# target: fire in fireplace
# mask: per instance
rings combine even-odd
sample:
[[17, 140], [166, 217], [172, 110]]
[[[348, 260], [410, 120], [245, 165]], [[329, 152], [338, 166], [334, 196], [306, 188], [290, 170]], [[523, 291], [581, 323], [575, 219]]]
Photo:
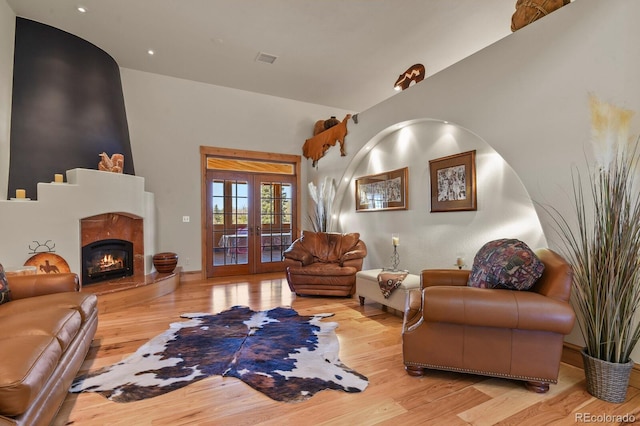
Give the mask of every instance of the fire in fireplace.
[[83, 247], [82, 250], [82, 269], [83, 285], [90, 284], [110, 279], [123, 277], [133, 275], [133, 245], [130, 241], [115, 239], [108, 239], [94, 242]]

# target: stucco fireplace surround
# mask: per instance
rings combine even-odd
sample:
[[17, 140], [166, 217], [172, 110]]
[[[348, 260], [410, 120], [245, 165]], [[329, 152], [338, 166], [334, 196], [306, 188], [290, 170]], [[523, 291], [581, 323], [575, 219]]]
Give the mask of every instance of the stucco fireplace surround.
[[156, 251], [155, 234], [155, 209], [154, 194], [144, 191], [144, 177], [86, 169], [73, 169], [66, 171], [66, 183], [37, 183], [37, 201], [0, 200], [0, 237], [2, 241], [0, 252], [0, 261], [4, 265], [20, 266], [35, 254], [30, 247], [37, 247], [44, 242], [68, 263], [70, 270], [82, 277], [82, 247], [95, 240], [116, 238], [134, 243], [133, 256], [135, 274], [148, 274], [153, 270], [152, 257]]

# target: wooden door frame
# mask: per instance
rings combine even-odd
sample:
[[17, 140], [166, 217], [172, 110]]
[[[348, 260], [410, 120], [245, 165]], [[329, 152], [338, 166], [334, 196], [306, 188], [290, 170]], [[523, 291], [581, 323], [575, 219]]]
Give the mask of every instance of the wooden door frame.
[[[249, 160], [293, 164], [296, 183], [296, 211], [298, 212], [296, 216], [296, 229], [301, 230], [301, 190], [300, 186], [301, 174], [301, 155], [284, 154], [254, 151], [226, 148], [221, 148], [205, 146], [200, 146], [200, 150], [201, 166], [200, 170], [201, 178], [201, 275], [202, 279], [206, 279], [206, 256], [207, 242], [206, 238], [207, 196], [206, 186], [207, 174], [207, 157], [217, 157], [241, 160]], [[293, 234], [291, 240], [295, 240]]]

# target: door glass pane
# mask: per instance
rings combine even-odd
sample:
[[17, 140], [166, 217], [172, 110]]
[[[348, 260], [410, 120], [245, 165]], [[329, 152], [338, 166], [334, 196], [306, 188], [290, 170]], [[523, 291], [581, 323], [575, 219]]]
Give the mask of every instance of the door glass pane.
[[292, 184], [283, 184], [282, 188], [281, 209], [281, 213], [282, 223], [289, 225], [289, 229], [292, 222]]
[[249, 199], [248, 195], [249, 185], [247, 181], [233, 180], [214, 180], [212, 184], [212, 195], [214, 235], [214, 266], [248, 264], [248, 231]]
[[[291, 244], [291, 199], [290, 195], [291, 191], [291, 185], [278, 182], [260, 182], [260, 205], [261, 207], [260, 218], [261, 227], [260, 232], [260, 258], [262, 263], [278, 262], [282, 261], [282, 252]], [[288, 209], [288, 213], [284, 212], [284, 209]], [[284, 201], [288, 198], [288, 204]], [[285, 188], [287, 188], [288, 196]]]
[[214, 230], [216, 225], [224, 225], [224, 181], [212, 181], [212, 192], [213, 220]]

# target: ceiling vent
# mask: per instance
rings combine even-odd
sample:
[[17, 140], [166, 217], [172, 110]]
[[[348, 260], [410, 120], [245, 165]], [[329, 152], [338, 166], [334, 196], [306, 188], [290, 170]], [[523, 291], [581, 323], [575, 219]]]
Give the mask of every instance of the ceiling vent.
[[269, 54], [262, 52], [260, 52], [257, 56], [255, 60], [258, 62], [268, 63], [269, 64], [273, 64], [277, 58], [277, 56]]

